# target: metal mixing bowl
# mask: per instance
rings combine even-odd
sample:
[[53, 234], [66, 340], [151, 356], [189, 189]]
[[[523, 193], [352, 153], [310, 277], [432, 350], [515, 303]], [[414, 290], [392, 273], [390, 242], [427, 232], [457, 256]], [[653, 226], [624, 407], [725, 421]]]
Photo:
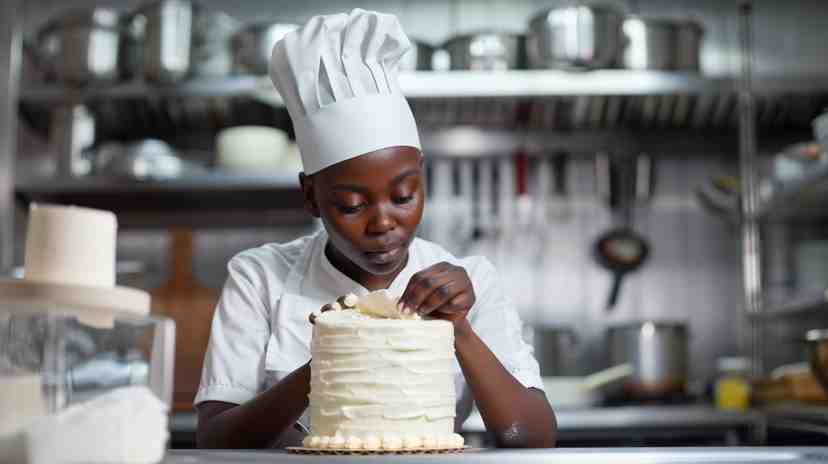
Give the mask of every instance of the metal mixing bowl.
[[806, 336], [809, 352], [811, 369], [814, 375], [819, 381], [825, 391], [828, 392], [828, 329], [819, 329], [806, 332]]

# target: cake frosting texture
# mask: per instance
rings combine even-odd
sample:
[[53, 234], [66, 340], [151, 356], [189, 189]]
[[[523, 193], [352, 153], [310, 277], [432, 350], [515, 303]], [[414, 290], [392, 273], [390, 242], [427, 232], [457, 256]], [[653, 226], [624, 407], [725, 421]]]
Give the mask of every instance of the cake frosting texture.
[[422, 449], [427, 443], [432, 448], [458, 448], [463, 446], [463, 438], [453, 433], [455, 413], [455, 396], [453, 376], [454, 346], [452, 323], [446, 321], [386, 319], [375, 318], [354, 310], [327, 311], [315, 319], [312, 344], [310, 411], [312, 434], [303, 442], [306, 447], [350, 449]]

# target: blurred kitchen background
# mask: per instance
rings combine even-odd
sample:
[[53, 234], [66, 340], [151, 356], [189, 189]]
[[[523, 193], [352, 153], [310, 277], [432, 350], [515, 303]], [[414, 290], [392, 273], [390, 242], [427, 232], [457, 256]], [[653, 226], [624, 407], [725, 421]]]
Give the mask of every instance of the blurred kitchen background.
[[[288, 241], [320, 227], [302, 212], [296, 176], [300, 168], [287, 114], [265, 73], [273, 40], [311, 16], [362, 7], [397, 14], [417, 49], [405, 62], [401, 82], [419, 122], [427, 158], [429, 203], [420, 233], [459, 255], [486, 254], [497, 266], [504, 286], [510, 289], [549, 384], [547, 394], [558, 409], [562, 445], [619, 444], [828, 444], [828, 399], [808, 367], [807, 331], [828, 326], [825, 291], [828, 284], [828, 153], [819, 142], [828, 143], [828, 99], [828, 6], [820, 0], [738, 2], [734, 0], [616, 1], [585, 7], [553, 0], [243, 1], [130, 1], [4, 0], [0, 6], [0, 255], [0, 270], [11, 274], [22, 263], [25, 214], [30, 201], [73, 204], [114, 210], [119, 215], [119, 283], [152, 291], [155, 311], [175, 319], [178, 327], [173, 445], [192, 445], [192, 404], [214, 304], [226, 274], [226, 262], [237, 252], [269, 241]], [[630, 361], [634, 380], [622, 379], [626, 388], [612, 388], [619, 370], [585, 383], [581, 377]], [[479, 418], [466, 424], [467, 435], [483, 444]], [[608, 304], [612, 283], [623, 276], [615, 305]], [[749, 382], [754, 392], [750, 408], [740, 400]]]

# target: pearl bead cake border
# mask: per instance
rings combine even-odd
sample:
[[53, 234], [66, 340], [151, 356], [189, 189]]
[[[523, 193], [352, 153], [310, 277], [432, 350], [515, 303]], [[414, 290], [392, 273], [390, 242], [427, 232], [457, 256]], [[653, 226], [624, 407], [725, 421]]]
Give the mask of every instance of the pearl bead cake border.
[[460, 447], [462, 448], [408, 449], [389, 450], [381, 449], [332, 449], [316, 448], [294, 447], [287, 447], [286, 449], [289, 453], [305, 455], [397, 455], [418, 455], [459, 454], [478, 450], [467, 446]]

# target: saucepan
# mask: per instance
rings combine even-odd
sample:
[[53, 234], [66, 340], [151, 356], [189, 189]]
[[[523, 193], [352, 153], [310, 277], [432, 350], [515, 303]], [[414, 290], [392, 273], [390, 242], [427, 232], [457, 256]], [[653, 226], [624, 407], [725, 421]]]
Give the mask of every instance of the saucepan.
[[700, 50], [703, 34], [703, 30], [699, 24], [693, 21], [681, 21], [669, 19], [631, 16], [625, 19], [623, 25], [625, 40], [625, 45], [621, 60], [622, 66], [627, 69], [644, 70], [669, 70], [698, 71], [700, 66]]
[[527, 40], [527, 52], [531, 68], [567, 68], [596, 69], [613, 67], [622, 50], [623, 40], [621, 29], [624, 14], [610, 6], [596, 6], [580, 5], [576, 6], [554, 7], [541, 11], [530, 20], [529, 33]]
[[493, 71], [513, 69], [521, 69], [525, 67], [525, 36], [519, 34], [497, 31], [482, 31], [454, 37], [446, 42], [443, 47], [448, 54], [450, 61], [450, 70], [474, 70]]
[[627, 362], [634, 366], [634, 373], [625, 386], [625, 393], [628, 397], [645, 399], [685, 393], [688, 374], [688, 332], [685, 323], [658, 321], [644, 321], [614, 326], [608, 329], [608, 341], [610, 364], [615, 365]]
[[298, 28], [296, 24], [278, 21], [256, 23], [246, 26], [238, 31], [232, 38], [233, 58], [235, 70], [242, 73], [258, 75], [267, 75], [273, 46], [288, 33]]
[[121, 14], [117, 11], [109, 8], [98, 7], [89, 9], [76, 9], [68, 11], [48, 22], [39, 29], [34, 45], [26, 41], [27, 57], [50, 79], [73, 84], [90, 84], [116, 81], [120, 76], [119, 66], [121, 54], [121, 42], [126, 32]]

